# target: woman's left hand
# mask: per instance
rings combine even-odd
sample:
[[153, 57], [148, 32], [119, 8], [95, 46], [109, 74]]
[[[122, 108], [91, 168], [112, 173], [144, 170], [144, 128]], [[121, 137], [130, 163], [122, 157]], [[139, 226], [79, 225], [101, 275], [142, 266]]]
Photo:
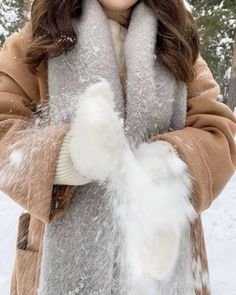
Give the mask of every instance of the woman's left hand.
[[[141, 258], [145, 271], [153, 277], [157, 279], [164, 279], [172, 272], [179, 253], [179, 245], [182, 231], [188, 223], [197, 217], [197, 215], [191, 203], [192, 184], [191, 177], [188, 172], [187, 166], [184, 161], [180, 158], [177, 152], [173, 146], [167, 142], [159, 140], [151, 143], [141, 143], [135, 152], [135, 156], [142, 168], [151, 179], [154, 186], [154, 194], [148, 193], [144, 196], [145, 200], [141, 207], [151, 208], [145, 211], [148, 218], [143, 217], [143, 221], [154, 220], [153, 224], [146, 224], [147, 233], [147, 238], [142, 243], [141, 248], [144, 254]], [[150, 188], [149, 192], [153, 192]], [[152, 226], [156, 223], [155, 227]]]

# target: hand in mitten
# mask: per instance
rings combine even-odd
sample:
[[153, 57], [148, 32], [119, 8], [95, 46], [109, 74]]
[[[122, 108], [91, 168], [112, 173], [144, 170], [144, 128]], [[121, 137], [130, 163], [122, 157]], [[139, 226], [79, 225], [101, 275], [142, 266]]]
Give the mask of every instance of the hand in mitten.
[[115, 105], [113, 99], [113, 95], [109, 83], [105, 80], [90, 86], [86, 89], [85, 93], [79, 96], [75, 117], [70, 130], [65, 137], [59, 153], [55, 175], [54, 184], [81, 185], [88, 183], [94, 180], [102, 182], [114, 171], [119, 162], [120, 154], [124, 140], [123, 129], [123, 122], [119, 115], [115, 110]]
[[145, 222], [149, 223], [146, 229], [146, 240], [142, 240], [141, 258], [143, 266], [147, 273], [158, 279], [162, 279], [168, 276], [173, 271], [178, 254], [181, 232], [188, 223], [196, 217], [196, 213], [193, 208], [190, 201], [191, 195], [191, 178], [187, 170], [187, 166], [179, 156], [177, 152], [172, 145], [164, 141], [158, 141], [151, 143], [142, 143], [135, 152], [136, 157], [142, 168], [153, 182], [155, 188], [148, 190], [143, 203], [144, 209], [149, 211]]
[[84, 94], [79, 97], [76, 114], [70, 132], [71, 137], [70, 144], [70, 155], [76, 169], [86, 178], [102, 182], [115, 170], [119, 163], [124, 140], [123, 127], [123, 121], [115, 110], [115, 105], [113, 99], [113, 94], [109, 84], [107, 81], [103, 80], [87, 88]]

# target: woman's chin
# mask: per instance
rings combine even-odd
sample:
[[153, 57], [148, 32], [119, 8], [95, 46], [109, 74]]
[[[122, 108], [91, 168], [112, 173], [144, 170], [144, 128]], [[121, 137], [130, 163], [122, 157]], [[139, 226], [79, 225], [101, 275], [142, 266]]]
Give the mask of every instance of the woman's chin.
[[110, 10], [118, 11], [122, 11], [128, 9], [134, 5], [137, 1], [138, 0], [99, 0], [100, 3], [106, 8]]

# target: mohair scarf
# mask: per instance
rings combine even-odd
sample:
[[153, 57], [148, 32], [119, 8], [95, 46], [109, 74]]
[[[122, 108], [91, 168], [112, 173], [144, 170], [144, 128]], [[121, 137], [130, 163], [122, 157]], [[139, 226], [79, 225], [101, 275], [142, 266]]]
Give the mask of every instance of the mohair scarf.
[[[107, 18], [98, 0], [85, 0], [83, 4], [82, 15], [79, 20], [74, 19], [79, 38], [77, 43], [73, 50], [68, 53], [49, 59], [48, 68], [49, 101], [51, 122], [59, 124], [63, 122], [72, 122], [79, 96], [90, 85], [104, 78], [108, 80], [115, 95], [116, 107], [125, 121], [125, 131], [131, 144], [138, 145], [154, 134], [176, 130], [184, 127], [186, 116], [186, 84], [182, 82], [176, 82], [174, 76], [155, 54], [156, 36], [158, 28], [158, 21], [152, 10], [147, 7], [143, 2], [138, 2], [133, 9], [125, 42], [125, 59], [127, 71], [126, 90], [126, 99], [123, 98], [118, 66], [112, 37]], [[56, 295], [77, 294], [90, 295], [94, 294], [151, 295], [187, 295], [194, 294], [191, 283], [190, 265], [191, 253], [189, 227], [182, 238], [179, 257], [173, 275], [166, 280], [153, 282], [156, 287], [154, 292], [148, 292], [143, 285], [137, 290], [126, 290], [119, 278], [119, 267], [116, 260], [119, 251], [118, 242], [120, 238], [119, 231], [113, 221], [112, 210], [105, 187], [94, 182], [77, 187], [70, 204], [63, 216], [45, 228], [44, 242], [39, 291], [40, 295]]]

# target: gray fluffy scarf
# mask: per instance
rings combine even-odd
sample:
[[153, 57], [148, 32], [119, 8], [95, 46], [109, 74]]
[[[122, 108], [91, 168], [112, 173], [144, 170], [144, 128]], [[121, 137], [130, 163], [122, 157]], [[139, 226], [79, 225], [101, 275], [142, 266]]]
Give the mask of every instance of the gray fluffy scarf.
[[[78, 97], [87, 87], [103, 78], [108, 80], [115, 95], [116, 108], [124, 118], [127, 135], [131, 143], [138, 144], [144, 141], [153, 134], [179, 129], [184, 127], [186, 116], [186, 83], [176, 81], [173, 75], [155, 54], [156, 35], [158, 28], [158, 21], [155, 15], [143, 2], [139, 2], [133, 9], [125, 42], [125, 59], [127, 70], [126, 100], [123, 98], [118, 66], [111, 34], [106, 16], [97, 0], [85, 0], [83, 4], [82, 16], [79, 20], [75, 19], [75, 24], [78, 31], [79, 39], [74, 49], [67, 54], [63, 54], [49, 60], [48, 77], [50, 113], [51, 122], [58, 124], [71, 121], [74, 115]], [[43, 252], [39, 291], [39, 295], [66, 295], [81, 294], [85, 295], [102, 294], [127, 295], [131, 294], [121, 286], [119, 279], [119, 268], [117, 260], [119, 249], [119, 233], [113, 221], [110, 204], [107, 198], [106, 188], [95, 182], [77, 187], [69, 207], [63, 216], [45, 228]], [[142, 289], [131, 295], [155, 294], [160, 295], [186, 295], [193, 294], [188, 288], [189, 274], [189, 263], [186, 263], [186, 258], [190, 257], [190, 249], [189, 232], [187, 231], [181, 244], [180, 255], [176, 267], [175, 274], [167, 280], [155, 282], [157, 291], [149, 294]]]

